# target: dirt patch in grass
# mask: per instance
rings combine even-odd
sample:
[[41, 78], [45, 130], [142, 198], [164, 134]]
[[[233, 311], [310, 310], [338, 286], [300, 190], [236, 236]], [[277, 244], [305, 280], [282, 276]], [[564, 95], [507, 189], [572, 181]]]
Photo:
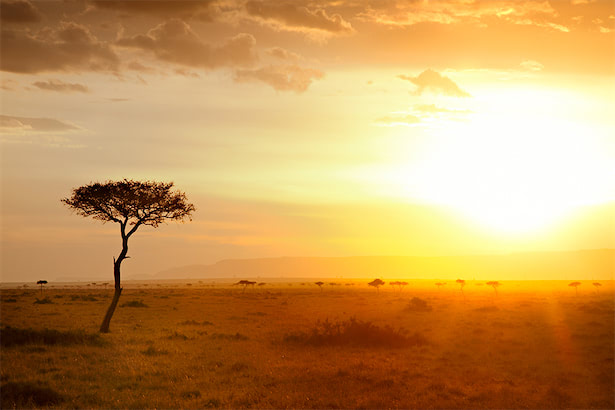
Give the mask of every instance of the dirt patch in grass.
[[327, 320], [323, 322], [317, 322], [316, 326], [309, 332], [301, 332], [290, 334], [285, 337], [285, 342], [297, 343], [315, 346], [343, 346], [378, 347], [400, 348], [407, 347], [428, 345], [427, 339], [418, 333], [408, 336], [403, 329], [397, 330], [388, 325], [381, 327], [371, 322], [363, 321], [352, 318], [347, 321], [339, 322], [331, 322]]
[[8, 347], [35, 344], [54, 345], [87, 345], [100, 346], [104, 345], [105, 341], [100, 335], [87, 333], [81, 330], [61, 331], [53, 329], [44, 329], [40, 330], [15, 328], [6, 326], [0, 332], [0, 343], [2, 347]]

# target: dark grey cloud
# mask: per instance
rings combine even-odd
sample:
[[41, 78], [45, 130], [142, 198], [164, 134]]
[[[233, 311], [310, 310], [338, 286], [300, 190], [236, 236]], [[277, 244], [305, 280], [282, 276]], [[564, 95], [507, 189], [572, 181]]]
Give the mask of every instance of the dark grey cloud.
[[130, 37], [122, 37], [117, 41], [117, 45], [142, 50], [153, 54], [157, 59], [187, 66], [212, 69], [227, 66], [250, 66], [257, 60], [254, 37], [249, 34], [241, 33], [216, 46], [206, 43], [193, 31], [187, 23], [179, 19], [175, 18], [162, 23], [144, 34], [140, 34]]
[[52, 29], [46, 28], [34, 33], [30, 31], [3, 29], [0, 39], [0, 70], [19, 73], [34, 73], [58, 71], [114, 71], [118, 69], [119, 58], [106, 42], [99, 41], [85, 26], [72, 22], [61, 22], [57, 28]]
[[0, 21], [3, 23], [33, 23], [41, 21], [42, 17], [38, 10], [32, 4], [32, 3], [26, 0], [20, 0], [10, 1], [0, 1]]
[[128, 17], [143, 15], [154, 15], [166, 18], [173, 17], [180, 17], [184, 19], [195, 18], [201, 20], [211, 20], [214, 13], [215, 9], [211, 7], [214, 2], [213, 0], [186, 0], [143, 0], [121, 1], [103, 0], [101, 1], [93, 1], [92, 4], [97, 8], [117, 11], [123, 13], [123, 16]]

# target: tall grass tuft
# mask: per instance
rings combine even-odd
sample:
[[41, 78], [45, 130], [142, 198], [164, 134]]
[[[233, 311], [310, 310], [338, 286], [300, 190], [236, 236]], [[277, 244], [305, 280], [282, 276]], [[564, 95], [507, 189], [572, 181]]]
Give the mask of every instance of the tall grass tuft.
[[149, 307], [149, 306], [141, 301], [137, 300], [133, 300], [122, 304], [121, 307], [130, 307], [141, 308], [145, 308]]
[[62, 402], [63, 398], [60, 394], [51, 388], [30, 382], [7, 382], [0, 387], [1, 393], [1, 402], [2, 408], [31, 408], [35, 406], [51, 406]]
[[327, 320], [317, 323], [310, 333], [301, 332], [287, 335], [284, 341], [314, 346], [346, 346], [369, 347], [380, 347], [399, 348], [415, 346], [420, 346], [428, 344], [427, 338], [417, 333], [408, 337], [402, 329], [396, 330], [389, 326], [381, 327], [372, 323], [351, 318], [347, 321], [341, 322], [331, 322]]
[[53, 329], [44, 329], [40, 330], [28, 329], [22, 329], [6, 326], [0, 330], [0, 345], [3, 347], [9, 347], [33, 344], [56, 345], [83, 345], [102, 346], [105, 342], [103, 338], [98, 334], [92, 334], [79, 330], [61, 331]]

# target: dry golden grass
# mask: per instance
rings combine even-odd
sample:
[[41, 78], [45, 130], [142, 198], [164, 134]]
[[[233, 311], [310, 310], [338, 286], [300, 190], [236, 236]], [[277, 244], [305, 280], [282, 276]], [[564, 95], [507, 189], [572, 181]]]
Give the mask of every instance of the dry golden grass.
[[[453, 282], [437, 290], [433, 282], [414, 282], [400, 292], [385, 285], [379, 292], [367, 286], [367, 281], [354, 280], [354, 286], [324, 286], [322, 291], [314, 284], [278, 284], [245, 290], [229, 286], [135, 287], [125, 289], [111, 324], [111, 333], [103, 335], [104, 343], [50, 344], [39, 342], [2, 347], [1, 357], [2, 407], [99, 408], [548, 408], [614, 408], [614, 291], [612, 282], [604, 282], [598, 294], [588, 282], [579, 288], [579, 296], [563, 282], [505, 282], [496, 297], [492, 288], [468, 281], [463, 296]], [[1, 295], [1, 326], [21, 329], [96, 332], [114, 291], [98, 289], [48, 288], [44, 294], [52, 303], [34, 304], [41, 292], [21, 289], [3, 289]], [[422, 336], [426, 343], [397, 347], [351, 343], [295, 343], [291, 335], [311, 333], [319, 322], [348, 323], [350, 318], [401, 334]]]

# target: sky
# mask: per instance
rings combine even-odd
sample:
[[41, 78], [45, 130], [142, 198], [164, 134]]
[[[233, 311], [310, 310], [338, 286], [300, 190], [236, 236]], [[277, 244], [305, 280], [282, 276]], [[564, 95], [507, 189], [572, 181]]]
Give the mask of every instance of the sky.
[[89, 183], [124, 179], [170, 181], [197, 207], [191, 222], [142, 228], [130, 239], [129, 258], [122, 266], [123, 275], [145, 275], [181, 265], [208, 264], [227, 258], [388, 255], [431, 256], [615, 248], [615, 6], [611, 0], [511, 1], [504, 0], [382, 1], [335, 0], [325, 1], [206, 0], [202, 1], [47, 1], [1, 0], [0, 92], [1, 208], [1, 281], [112, 278], [112, 259], [122, 249], [118, 225], [79, 217], [60, 202], [75, 188]]

